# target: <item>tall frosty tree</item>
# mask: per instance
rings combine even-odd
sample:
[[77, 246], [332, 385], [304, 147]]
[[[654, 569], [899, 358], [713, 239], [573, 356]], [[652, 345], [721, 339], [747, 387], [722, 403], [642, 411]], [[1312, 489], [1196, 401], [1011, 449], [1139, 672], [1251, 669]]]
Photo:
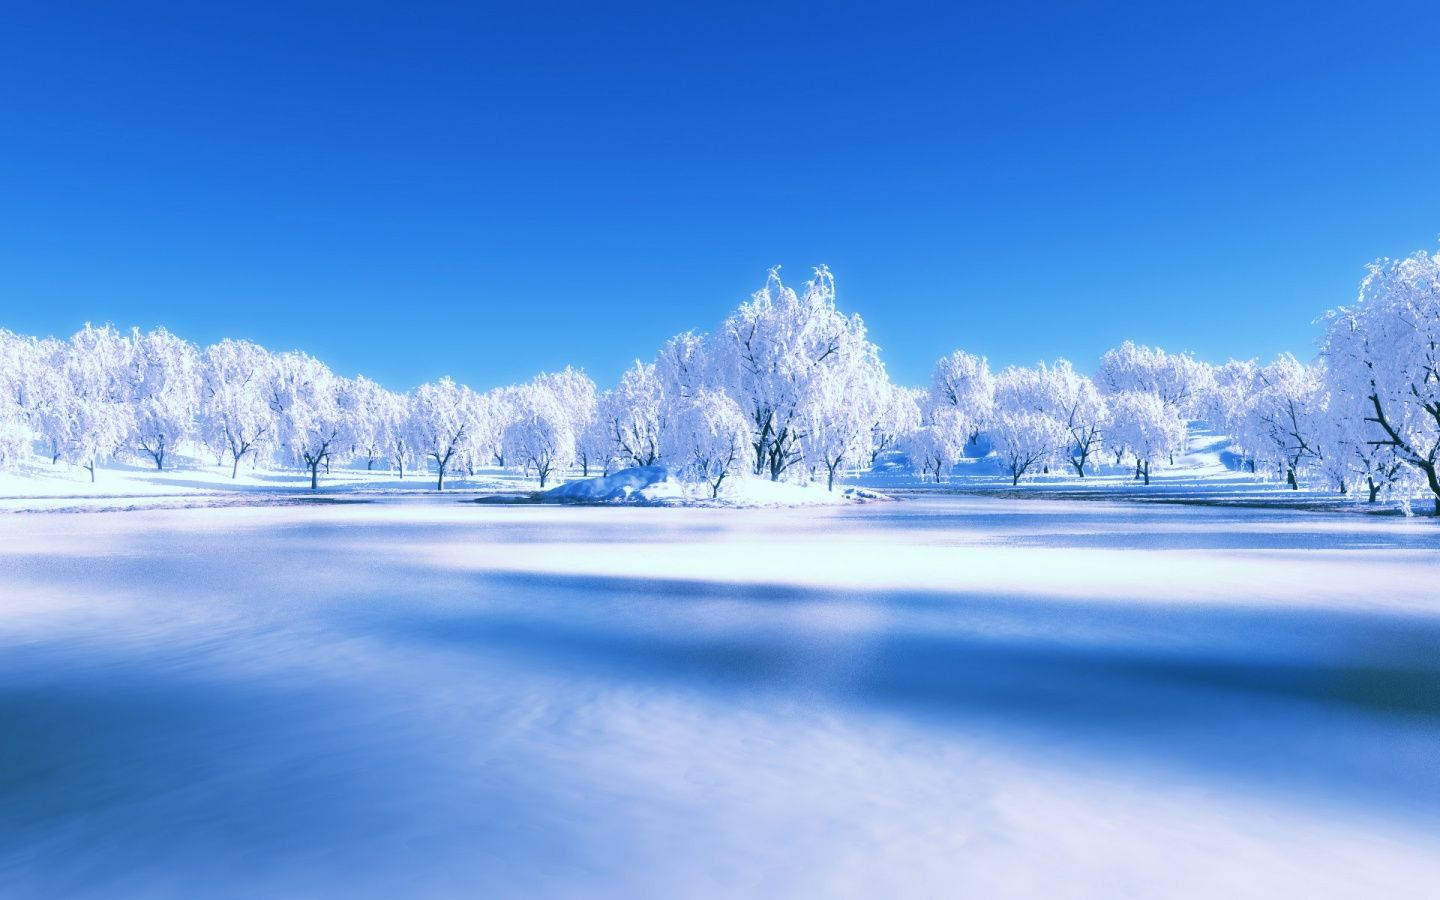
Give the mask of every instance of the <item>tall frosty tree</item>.
[[613, 442], [615, 455], [627, 466], [650, 466], [659, 459], [665, 400], [665, 392], [656, 365], [637, 362], [623, 373], [616, 387], [606, 393], [596, 412]]
[[1254, 451], [1262, 458], [1274, 462], [1283, 473], [1289, 486], [1298, 491], [1300, 473], [1306, 464], [1321, 461], [1320, 422], [1325, 405], [1322, 380], [1319, 369], [1302, 363], [1291, 354], [1282, 354], [1276, 361], [1257, 370], [1254, 389], [1247, 405], [1248, 415], [1243, 431], [1256, 446]]
[[1058, 417], [1062, 413], [1054, 393], [1054, 384], [1046, 369], [1010, 366], [995, 378], [995, 410], [986, 432], [990, 437], [993, 449], [1012, 478], [1012, 484], [1018, 484], [1021, 478], [1062, 455], [1066, 446], [1068, 434], [1066, 423]]
[[505, 448], [504, 452], [511, 465], [519, 464], [528, 469], [533, 469], [543, 489], [555, 472], [574, 462], [576, 437], [573, 430], [572, 419], [554, 393], [542, 384], [532, 383], [519, 388], [514, 397], [514, 415], [504, 430], [501, 443]]
[[362, 374], [346, 382], [341, 394], [341, 406], [350, 420], [353, 440], [357, 454], [365, 459], [367, 471], [373, 471], [376, 463], [383, 460], [393, 461], [403, 477], [403, 468], [406, 460], [397, 459], [397, 448], [402, 441], [401, 430], [406, 420], [407, 406], [405, 398], [393, 393]]
[[276, 447], [284, 461], [309, 470], [312, 490], [317, 488], [319, 468], [341, 460], [353, 443], [350, 433], [350, 422], [341, 405], [343, 382], [318, 360], [300, 352], [289, 352], [276, 356], [269, 387], [269, 402], [276, 426]]
[[436, 491], [443, 491], [446, 474], [470, 445], [479, 399], [469, 388], [458, 385], [450, 378], [445, 377], [436, 382], [419, 386], [411, 396], [408, 423], [410, 443], [417, 451], [426, 455], [435, 465], [437, 476]]
[[1354, 305], [1332, 313], [1323, 353], [1338, 389], [1364, 398], [1364, 440], [1379, 448], [1385, 448], [1418, 473], [1433, 494], [1436, 514], [1440, 515], [1440, 373], [1440, 254], [1416, 253], [1404, 259], [1379, 261], [1371, 266]]
[[874, 427], [890, 397], [890, 383], [874, 346], [866, 342], [851, 352], [839, 355], [834, 364], [820, 367], [808, 385], [808, 393], [801, 407], [804, 412], [802, 452], [808, 460], [825, 470], [828, 489], [833, 490], [835, 479], [843, 467], [853, 467], [863, 460], [869, 462]]
[[725, 321], [714, 342], [713, 364], [719, 380], [746, 413], [752, 429], [753, 471], [776, 480], [801, 458], [806, 419], [815, 415], [804, 405], [819, 396], [811, 387], [827, 368], [847, 366], [846, 358], [869, 352], [864, 326], [858, 316], [845, 317], [836, 309], [834, 279], [827, 268], [820, 267], [800, 294], [783, 283], [777, 269], [772, 269], [765, 285]]
[[731, 397], [719, 390], [708, 388], [696, 388], [692, 394], [676, 401], [670, 409], [661, 450], [663, 457], [685, 473], [705, 483], [710, 489], [712, 498], [716, 498], [725, 479], [744, 467], [749, 448], [749, 426], [744, 413]]
[[962, 430], [962, 445], [972, 440], [989, 422], [994, 410], [995, 396], [995, 380], [989, 368], [987, 358], [957, 350], [938, 360], [931, 374], [930, 399], [935, 406], [949, 407], [953, 412], [945, 418]]
[[143, 334], [136, 330], [132, 334], [131, 406], [135, 445], [154, 462], [157, 470], [163, 470], [166, 457], [193, 430], [199, 404], [200, 376], [199, 355], [194, 346], [162, 328]]
[[250, 342], [226, 339], [206, 348], [200, 360], [200, 396], [199, 417], [201, 434], [206, 443], [221, 446], [231, 459], [232, 478], [236, 477], [240, 463], [248, 455], [253, 461], [262, 442], [273, 434], [274, 419], [270, 401], [272, 358], [264, 348]]
[[86, 469], [94, 482], [98, 460], [113, 456], [134, 429], [133, 391], [130, 376], [133, 363], [134, 348], [130, 340], [110, 326], [97, 328], [88, 324], [71, 338], [63, 352], [60, 365], [66, 384], [61, 401], [63, 405], [53, 418], [53, 433], [44, 436], [57, 447], [61, 457]]
[[1109, 438], [1114, 446], [1124, 448], [1136, 459], [1136, 478], [1142, 478], [1147, 486], [1150, 482], [1151, 465], [1170, 455], [1185, 441], [1185, 422], [1176, 411], [1168, 406], [1157, 393], [1136, 390], [1117, 393], [1110, 398], [1111, 419]]

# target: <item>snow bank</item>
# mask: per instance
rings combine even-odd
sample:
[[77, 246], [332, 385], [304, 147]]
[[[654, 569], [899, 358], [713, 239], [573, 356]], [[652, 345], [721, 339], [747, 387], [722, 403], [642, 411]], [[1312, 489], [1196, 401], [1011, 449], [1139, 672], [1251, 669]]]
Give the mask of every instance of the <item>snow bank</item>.
[[827, 505], [890, 499], [885, 495], [864, 488], [848, 487], [832, 491], [819, 484], [802, 485], [752, 478], [730, 477], [722, 483], [718, 497], [712, 498], [709, 485], [682, 480], [673, 469], [657, 465], [625, 469], [610, 475], [575, 480], [535, 495], [539, 502], [580, 503], [623, 503], [658, 506], [701, 506], [762, 507]]

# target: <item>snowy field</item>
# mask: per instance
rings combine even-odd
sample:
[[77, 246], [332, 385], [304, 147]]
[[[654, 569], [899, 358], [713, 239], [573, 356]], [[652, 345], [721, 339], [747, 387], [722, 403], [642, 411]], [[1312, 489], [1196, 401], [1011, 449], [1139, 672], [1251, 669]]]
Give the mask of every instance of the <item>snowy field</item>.
[[0, 895], [7, 897], [572, 896], [1433, 897], [1440, 863], [1440, 540], [1433, 519], [931, 494], [896, 503], [758, 510], [481, 506], [452, 496], [313, 505], [0, 515]]

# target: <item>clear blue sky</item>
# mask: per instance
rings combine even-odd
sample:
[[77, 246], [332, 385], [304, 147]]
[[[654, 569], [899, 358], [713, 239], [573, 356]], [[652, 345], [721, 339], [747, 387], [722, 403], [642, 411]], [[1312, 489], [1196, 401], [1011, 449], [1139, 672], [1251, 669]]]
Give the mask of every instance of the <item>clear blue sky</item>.
[[960, 345], [1002, 364], [1065, 355], [1089, 369], [1104, 349], [1128, 337], [1217, 358], [1311, 351], [1321, 311], [1351, 298], [1366, 260], [1434, 246], [1440, 227], [1440, 58], [1427, 5], [1183, 3], [1052, 6], [1034, 3], [839, 6], [762, 4], [432, 4], [429, 3], [9, 3], [0, 25], [0, 326], [28, 333], [68, 334], [85, 320], [167, 327], [201, 343], [230, 335], [313, 352], [347, 375], [362, 371], [400, 389], [446, 373], [482, 388], [574, 362], [603, 381], [680, 329], [711, 328], [779, 262], [796, 282], [821, 261], [835, 269], [843, 307], [862, 313], [897, 379], [923, 382], [935, 357]]

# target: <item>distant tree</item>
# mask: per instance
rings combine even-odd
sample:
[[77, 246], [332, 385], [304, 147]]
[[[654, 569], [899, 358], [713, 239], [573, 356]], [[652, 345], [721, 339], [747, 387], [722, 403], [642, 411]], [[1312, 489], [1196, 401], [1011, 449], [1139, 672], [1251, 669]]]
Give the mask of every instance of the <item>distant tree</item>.
[[523, 387], [515, 396], [515, 418], [506, 426], [502, 441], [507, 457], [529, 469], [533, 467], [542, 489], [557, 470], [572, 464], [575, 458], [575, 438], [570, 417], [562, 407], [553, 392], [533, 383]]
[[1136, 460], [1136, 478], [1149, 485], [1152, 464], [1170, 455], [1185, 439], [1185, 423], [1176, 412], [1165, 404], [1159, 395], [1146, 391], [1128, 391], [1112, 395], [1109, 399], [1111, 413], [1110, 438], [1113, 446], [1126, 448]]
[[61, 401], [63, 405], [52, 418], [55, 431], [46, 436], [59, 451], [62, 458], [87, 470], [95, 482], [98, 460], [112, 457], [135, 428], [130, 375], [134, 350], [130, 340], [110, 326], [97, 328], [87, 324], [70, 339], [63, 353], [61, 368], [66, 384]]
[[250, 342], [225, 339], [205, 349], [200, 360], [199, 418], [201, 435], [208, 445], [218, 445], [232, 460], [232, 479], [237, 476], [239, 463], [248, 454], [254, 457], [261, 443], [274, 433], [274, 414], [269, 401], [271, 382], [274, 374], [272, 356], [263, 348]]
[[989, 422], [994, 410], [995, 398], [995, 379], [989, 368], [987, 358], [958, 350], [938, 360], [933, 370], [929, 395], [932, 406], [948, 406], [954, 411], [946, 417], [951, 424], [966, 431], [965, 442], [973, 441], [976, 436]]
[[739, 403], [751, 423], [754, 472], [777, 480], [802, 457], [805, 422], [816, 414], [804, 406], [817, 396], [810, 386], [830, 367], [845, 367], [847, 357], [872, 352], [859, 316], [845, 317], [836, 308], [834, 279], [828, 269], [821, 266], [799, 294], [781, 281], [778, 268], [771, 270], [766, 285], [728, 317], [713, 342], [711, 359], [717, 382]]
[[198, 352], [193, 345], [160, 328], [144, 334], [134, 329], [131, 339], [131, 419], [135, 444], [152, 460], [158, 470], [163, 470], [167, 454], [192, 433], [199, 404], [200, 373]]
[[479, 400], [469, 388], [458, 385], [447, 376], [433, 383], [422, 385], [414, 391], [410, 398], [408, 422], [409, 444], [434, 462], [437, 474], [437, 491], [443, 491], [446, 473], [453, 463], [457, 462], [470, 443], [475, 410]]
[[637, 362], [623, 373], [616, 387], [605, 394], [598, 412], [614, 444], [616, 454], [626, 465], [641, 466], [652, 465], [659, 459], [665, 402], [665, 392], [655, 365]]
[[276, 426], [276, 447], [282, 460], [309, 470], [311, 490], [317, 489], [319, 468], [343, 457], [353, 444], [350, 419], [341, 406], [340, 399], [345, 384], [319, 361], [303, 353], [289, 352], [278, 355], [271, 371], [269, 402]]
[[662, 441], [662, 456], [675, 465], [686, 475], [704, 482], [710, 489], [712, 498], [716, 498], [724, 480], [743, 467], [749, 451], [749, 424], [744, 413], [731, 397], [721, 391], [710, 388], [697, 388], [694, 393], [677, 401], [671, 409]]

